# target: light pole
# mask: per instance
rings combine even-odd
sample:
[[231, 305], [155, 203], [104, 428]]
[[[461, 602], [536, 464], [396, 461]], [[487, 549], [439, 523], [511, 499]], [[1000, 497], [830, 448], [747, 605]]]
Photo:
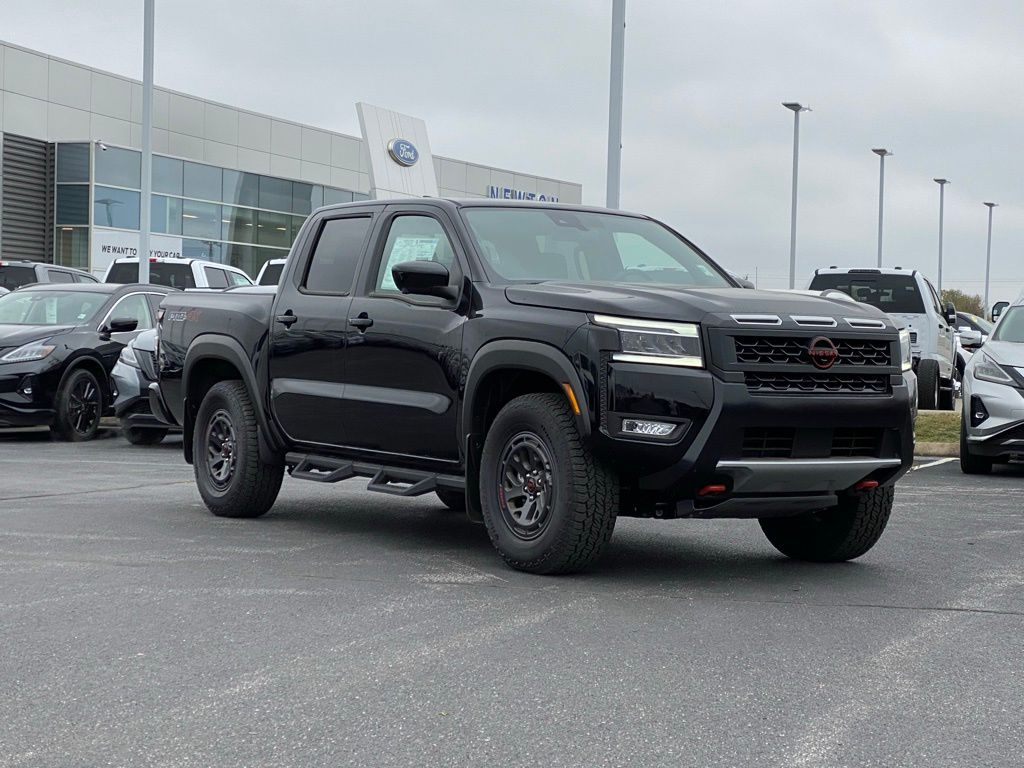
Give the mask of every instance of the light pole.
[[944, 186], [949, 183], [949, 180], [942, 178], [936, 178], [932, 180], [940, 185], [939, 218], [938, 262], [937, 287], [941, 298], [942, 286], [943, 258], [943, 227], [944, 205]]
[[792, 291], [795, 287], [796, 253], [797, 190], [798, 182], [799, 136], [799, 127], [800, 113], [811, 109], [795, 102], [782, 103], [785, 108], [792, 110], [794, 114], [794, 129], [791, 215], [790, 269], [789, 276], [789, 287]]
[[621, 162], [623, 79], [625, 22], [625, 0], [612, 0], [612, 24], [608, 140], [606, 206], [614, 210], [619, 207]]
[[149, 263], [150, 247], [152, 168], [152, 116], [154, 49], [154, 0], [144, 0], [144, 50], [143, 73], [141, 188], [139, 257], [138, 281], [143, 284], [149, 283], [150, 275]]
[[871, 151], [880, 157], [879, 205], [878, 228], [877, 265], [880, 269], [882, 265], [883, 235], [884, 188], [884, 166], [886, 156], [890, 156], [894, 153], [884, 148], [875, 148]]
[[985, 202], [982, 204], [988, 207], [988, 222], [985, 277], [984, 298], [984, 307], [986, 314], [989, 310], [990, 278], [992, 231], [993, 209], [999, 204], [992, 202]]

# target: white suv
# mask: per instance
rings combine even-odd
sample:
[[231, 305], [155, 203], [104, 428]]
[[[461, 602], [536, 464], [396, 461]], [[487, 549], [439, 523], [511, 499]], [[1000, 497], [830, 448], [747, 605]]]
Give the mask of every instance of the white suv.
[[918, 378], [918, 402], [921, 409], [953, 410], [955, 398], [956, 309], [950, 302], [943, 305], [937, 292], [928, 279], [916, 270], [911, 271], [898, 268], [868, 269], [829, 268], [816, 270], [809, 286], [813, 290], [838, 289], [860, 302], [869, 304], [889, 314], [899, 326], [907, 328], [910, 335], [913, 366]]
[[[248, 286], [254, 283], [242, 269], [228, 265], [200, 259], [186, 259], [151, 257], [149, 261], [149, 284], [167, 286], [180, 289], [200, 288], [219, 289], [235, 286]], [[103, 282], [112, 283], [138, 283], [138, 258], [115, 259], [108, 268]]]

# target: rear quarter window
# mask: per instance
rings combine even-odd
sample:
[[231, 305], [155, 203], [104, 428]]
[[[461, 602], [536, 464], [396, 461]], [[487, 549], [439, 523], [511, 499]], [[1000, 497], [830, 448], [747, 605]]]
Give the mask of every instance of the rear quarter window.
[[887, 313], [908, 314], [922, 314], [926, 312], [924, 301], [915, 278], [911, 275], [897, 275], [862, 273], [835, 273], [817, 275], [811, 280], [810, 290], [835, 289], [847, 294], [859, 302], [873, 306]]
[[0, 266], [0, 286], [9, 290], [13, 290], [24, 285], [37, 282], [35, 268], [28, 266]]

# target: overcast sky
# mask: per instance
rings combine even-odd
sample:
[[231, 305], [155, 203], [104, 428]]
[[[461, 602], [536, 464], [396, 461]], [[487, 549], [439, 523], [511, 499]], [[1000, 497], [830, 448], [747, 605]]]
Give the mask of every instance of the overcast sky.
[[[947, 176], [945, 285], [980, 294], [983, 289], [987, 200], [995, 201], [991, 300], [1010, 299], [1024, 287], [1024, 3], [1016, 0], [892, 2], [627, 0], [622, 207], [655, 214], [688, 235], [724, 265], [769, 287], [784, 287], [788, 268], [792, 116], [779, 102], [797, 99], [815, 110], [802, 117], [797, 283], [806, 284], [816, 265], [875, 265], [879, 159], [869, 149], [883, 145], [896, 153], [886, 163], [885, 264], [924, 269], [934, 279], [937, 261], [938, 187], [931, 178]], [[581, 182], [586, 204], [604, 202], [611, 0], [452, 0], [371, 2], [343, 0], [157, 0], [155, 80], [160, 85], [281, 117], [359, 135], [354, 103], [361, 100], [425, 118], [436, 154]], [[3, 0], [0, 4], [0, 39], [119, 73], [141, 78], [142, 0]]]

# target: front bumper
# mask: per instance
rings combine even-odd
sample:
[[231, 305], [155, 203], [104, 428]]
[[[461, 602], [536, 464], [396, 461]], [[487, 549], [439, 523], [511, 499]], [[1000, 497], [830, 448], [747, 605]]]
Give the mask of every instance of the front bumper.
[[42, 426], [52, 424], [55, 417], [53, 402], [54, 381], [58, 380], [60, 375], [40, 368], [38, 363], [16, 363], [0, 365], [0, 428], [17, 427]]
[[116, 394], [113, 406], [115, 416], [119, 419], [124, 427], [135, 429], [167, 429], [168, 425], [161, 421], [153, 412], [150, 401], [149, 387], [152, 383], [140, 369], [127, 365], [119, 360], [112, 370], [111, 379]]
[[[969, 374], [963, 380], [963, 417], [971, 454], [995, 458], [1018, 454], [1024, 455], [1024, 390], [1009, 386], [980, 380]], [[989, 417], [977, 425], [973, 426], [971, 413], [975, 396], [980, 399]]]

